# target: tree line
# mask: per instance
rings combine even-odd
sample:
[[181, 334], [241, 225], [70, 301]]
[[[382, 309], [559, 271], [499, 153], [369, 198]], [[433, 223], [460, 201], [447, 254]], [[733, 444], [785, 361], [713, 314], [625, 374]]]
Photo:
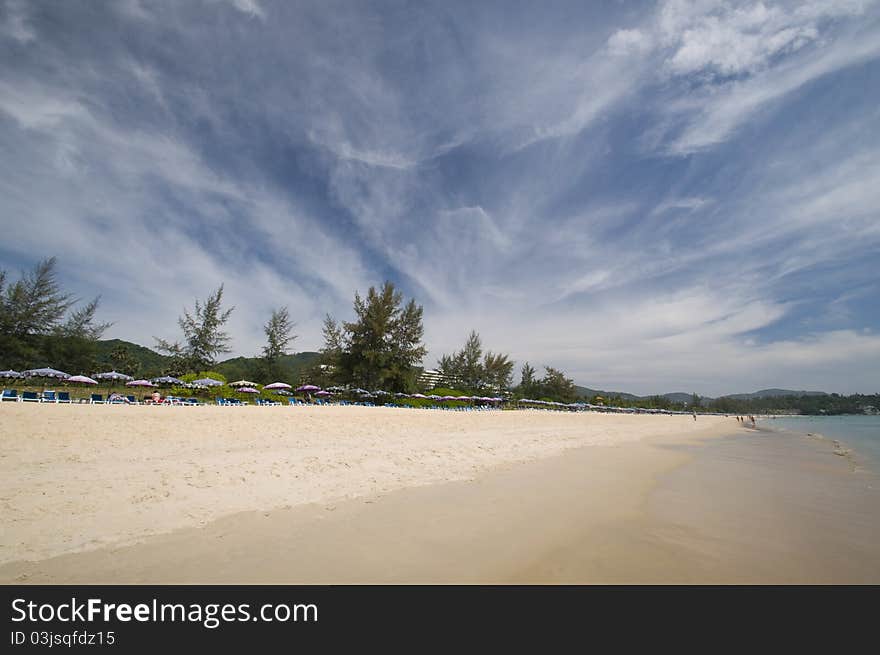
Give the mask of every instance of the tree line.
[[[424, 345], [423, 307], [413, 299], [405, 299], [392, 282], [385, 282], [380, 288], [370, 287], [365, 296], [355, 293], [352, 320], [338, 321], [328, 314], [323, 327], [324, 342], [319, 357], [305, 375], [321, 386], [337, 385], [408, 392], [418, 391], [422, 361], [428, 352]], [[97, 343], [111, 324], [96, 321], [100, 297], [75, 308], [79, 301], [61, 289], [54, 258], [48, 258], [15, 282], [8, 282], [7, 271], [0, 272], [0, 364], [17, 369], [48, 366], [76, 373], [95, 372]], [[180, 335], [175, 341], [155, 336], [155, 350], [164, 355], [158, 374], [180, 376], [214, 368], [220, 356], [230, 352], [231, 337], [225, 327], [236, 308], [224, 306], [224, 288], [222, 284], [203, 300], [196, 300], [192, 308], [185, 307], [177, 323]], [[514, 363], [506, 353], [484, 352], [479, 334], [473, 330], [460, 351], [440, 357], [440, 368], [446, 382], [465, 392], [505, 393], [511, 390]], [[280, 360], [290, 353], [290, 346], [297, 337], [287, 306], [273, 309], [264, 327], [266, 343], [248, 374], [257, 381], [272, 381], [282, 378]], [[573, 382], [552, 368], [542, 380], [533, 380], [533, 369], [526, 363], [521, 389], [523, 393], [563, 400], [572, 396]], [[139, 358], [122, 344], [110, 352], [109, 359], [116, 370], [133, 375], [139, 372]]]
[[[402, 294], [390, 281], [378, 288], [370, 287], [365, 296], [355, 293], [352, 321], [339, 321], [329, 315], [324, 319], [321, 354], [305, 373], [307, 380], [324, 387], [335, 385], [406, 392], [420, 390], [421, 363], [427, 353], [424, 343], [423, 307]], [[8, 280], [7, 271], [0, 271], [0, 366], [21, 369], [50, 366], [74, 373], [96, 371], [96, 344], [112, 323], [98, 322], [99, 296], [84, 304], [60, 288], [54, 258], [45, 259], [14, 283]], [[513, 397], [572, 402], [580, 400], [608, 405], [666, 409], [701, 409], [726, 413], [765, 413], [776, 410], [816, 414], [861, 413], [864, 407], [880, 407], [880, 396], [846, 396], [837, 395], [773, 398], [704, 400], [695, 394], [689, 403], [676, 403], [660, 396], [636, 399], [589, 397], [579, 394], [573, 380], [554, 367], [545, 367], [541, 377], [528, 361], [521, 366], [518, 384], [513, 384], [514, 363], [508, 354], [484, 350], [480, 334], [473, 330], [460, 350], [440, 356], [438, 367], [443, 385], [471, 394], [505, 394]], [[224, 307], [224, 288], [222, 284], [203, 301], [196, 300], [192, 309], [185, 308], [177, 323], [182, 337], [172, 341], [154, 336], [156, 349], [165, 355], [159, 373], [178, 377], [214, 368], [220, 356], [230, 351], [231, 338], [225, 327], [235, 307]], [[273, 309], [264, 326], [266, 342], [247, 374], [256, 381], [266, 383], [284, 378], [280, 363], [297, 337], [287, 306]], [[124, 346], [112, 350], [110, 359], [116, 370], [135, 375], [139, 360]]]

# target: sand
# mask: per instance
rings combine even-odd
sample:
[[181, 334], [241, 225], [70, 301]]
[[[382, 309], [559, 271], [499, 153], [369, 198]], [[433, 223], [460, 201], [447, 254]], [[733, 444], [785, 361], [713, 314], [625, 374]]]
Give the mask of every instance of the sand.
[[[14, 408], [3, 408], [4, 565], [0, 565], [0, 583], [871, 583], [880, 582], [880, 479], [852, 454], [840, 457], [832, 440], [742, 429], [733, 419], [522, 412], [468, 414], [370, 408]], [[91, 436], [73, 437], [77, 425]]]
[[508, 412], [453, 412], [354, 407], [183, 407], [40, 405], [9, 403], [0, 406], [0, 502], [3, 519], [0, 561], [38, 560], [66, 553], [128, 543], [182, 528], [198, 526], [237, 512], [270, 510], [383, 493], [400, 488], [470, 479], [492, 468], [552, 456], [569, 449], [590, 446], [614, 446], [646, 438], [714, 432], [735, 422], [731, 419], [587, 414], [534, 411]]

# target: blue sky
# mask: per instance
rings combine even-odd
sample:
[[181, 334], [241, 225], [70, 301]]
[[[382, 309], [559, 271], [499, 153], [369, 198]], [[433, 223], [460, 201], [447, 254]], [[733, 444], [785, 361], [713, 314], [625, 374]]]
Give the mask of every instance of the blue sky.
[[102, 318], [115, 322], [108, 335], [152, 345], [154, 336], [177, 339], [176, 316], [223, 281], [235, 311], [229, 324], [235, 354], [254, 355], [263, 343], [262, 325], [273, 307], [287, 304], [298, 325], [297, 350], [317, 350], [324, 313], [347, 319], [353, 293], [389, 278], [424, 305], [429, 367], [477, 328], [487, 347], [531, 364], [561, 366], [581, 384], [644, 393], [679, 390], [715, 395], [773, 386], [880, 392], [880, 5], [873, 1], [737, 2], [662, 0], [658, 2], [272, 2], [268, 0], [217, 0], [201, 2], [32, 2], [0, 1], [0, 267], [15, 273], [55, 254], [66, 286], [84, 298], [102, 294]]

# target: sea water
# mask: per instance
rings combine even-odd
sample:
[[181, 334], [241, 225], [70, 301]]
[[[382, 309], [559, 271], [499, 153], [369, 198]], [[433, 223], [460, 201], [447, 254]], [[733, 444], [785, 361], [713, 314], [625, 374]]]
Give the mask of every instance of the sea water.
[[880, 471], [880, 415], [842, 415], [838, 416], [808, 416], [760, 419], [759, 424], [770, 429], [777, 428], [804, 433], [820, 434], [839, 441], [865, 459], [867, 464], [876, 471]]

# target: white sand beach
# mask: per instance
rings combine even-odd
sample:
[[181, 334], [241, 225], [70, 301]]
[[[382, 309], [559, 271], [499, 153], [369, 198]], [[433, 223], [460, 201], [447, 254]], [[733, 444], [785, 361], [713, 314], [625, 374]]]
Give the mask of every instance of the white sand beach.
[[642, 416], [534, 411], [453, 412], [355, 407], [218, 408], [9, 405], [1, 407], [0, 496], [3, 512], [0, 582], [17, 584], [108, 583], [684, 583], [863, 583], [880, 581], [879, 522], [880, 478], [837, 452], [832, 439], [743, 429], [732, 417]]
[[290, 407], [260, 408], [28, 405], [11, 403], [0, 407], [0, 498], [3, 520], [0, 562], [41, 559], [65, 553], [127, 543], [181, 528], [197, 526], [236, 512], [277, 509], [381, 493], [403, 488], [472, 478], [496, 467], [557, 455], [565, 450], [590, 446], [600, 449], [648, 438], [698, 435], [736, 429], [734, 419], [679, 416], [636, 416], [527, 411], [505, 412], [454, 412], [354, 407]]

